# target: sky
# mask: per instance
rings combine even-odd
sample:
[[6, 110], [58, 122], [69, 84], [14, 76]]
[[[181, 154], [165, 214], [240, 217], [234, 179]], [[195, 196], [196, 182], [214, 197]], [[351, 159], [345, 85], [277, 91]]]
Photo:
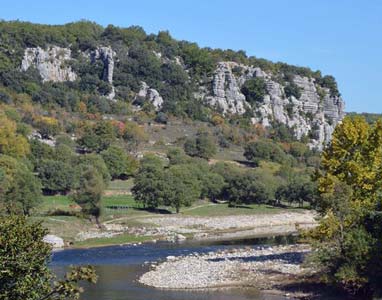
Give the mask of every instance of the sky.
[[48, 24], [62, 24], [83, 19], [94, 21], [104, 26], [111, 24], [122, 27], [138, 25], [144, 28], [147, 33], [156, 33], [161, 30], [169, 30], [172, 36], [177, 39], [195, 42], [204, 47], [243, 50], [249, 55], [311, 68], [334, 76], [337, 80], [340, 91], [346, 104], [346, 111], [382, 113], [382, 1], [378, 0], [230, 0], [111, 0], [93, 1], [73, 0], [51, 1], [45, 0], [1, 0], [0, 20], [20, 20]]

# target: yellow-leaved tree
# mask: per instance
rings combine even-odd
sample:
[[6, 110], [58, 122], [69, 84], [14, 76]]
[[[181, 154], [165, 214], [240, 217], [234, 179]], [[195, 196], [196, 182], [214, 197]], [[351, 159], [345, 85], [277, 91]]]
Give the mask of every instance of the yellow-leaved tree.
[[365, 300], [381, 292], [382, 272], [382, 213], [381, 209], [382, 183], [382, 121], [378, 121], [372, 125], [368, 124], [363, 117], [347, 117], [337, 127], [330, 143], [323, 153], [320, 173], [317, 176], [319, 192], [318, 209], [323, 216], [318, 227], [310, 232], [314, 249], [312, 259], [321, 269], [324, 279], [340, 286], [351, 293], [361, 295]]
[[16, 122], [8, 118], [4, 113], [0, 113], [0, 154], [4, 154], [18, 158], [25, 157], [29, 153], [30, 149], [28, 141], [23, 135], [17, 133], [17, 126]]

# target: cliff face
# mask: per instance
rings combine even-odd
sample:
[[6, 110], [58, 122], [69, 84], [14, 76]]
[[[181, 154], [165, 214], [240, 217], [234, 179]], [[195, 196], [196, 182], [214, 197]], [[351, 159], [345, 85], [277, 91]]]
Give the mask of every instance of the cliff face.
[[41, 76], [43, 81], [52, 81], [57, 82], [70, 81], [74, 81], [77, 76], [73, 71], [70, 66], [66, 65], [67, 62], [71, 60], [71, 50], [67, 48], [56, 47], [52, 47], [46, 50], [39, 47], [34, 48], [29, 48], [25, 49], [24, 55], [23, 59], [21, 63], [21, 70], [25, 71], [32, 66], [36, 67], [39, 72]]
[[[336, 125], [344, 117], [344, 103], [341, 97], [332, 94], [330, 90], [319, 84], [314, 78], [295, 75], [287, 82], [280, 80], [273, 74], [265, 72], [261, 68], [230, 62], [223, 61], [218, 63], [212, 77], [202, 83], [198, 82], [195, 93], [196, 97], [190, 101], [202, 101], [205, 105], [209, 106], [226, 115], [235, 114], [242, 115], [246, 113], [252, 115], [252, 123], [258, 123], [267, 128], [277, 123], [283, 124], [292, 129], [298, 140], [308, 135], [312, 148], [321, 149], [323, 145], [329, 141]], [[25, 71], [32, 66], [36, 68], [44, 81], [60, 82], [77, 80], [79, 75], [74, 72], [70, 65], [73, 60], [70, 49], [53, 46], [45, 50], [39, 47], [25, 49], [24, 56], [21, 62], [21, 70]], [[118, 57], [111, 47], [98, 46], [95, 50], [80, 53], [81, 57], [86, 59], [90, 65], [100, 61], [103, 66], [101, 79], [111, 85], [111, 92], [105, 96], [111, 100], [116, 96], [116, 89], [113, 85], [113, 75], [116, 61], [118, 61]], [[243, 93], [242, 88], [246, 81], [260, 77], [265, 83], [265, 93], [261, 100], [251, 104]], [[158, 112], [166, 101], [155, 88], [142, 81], [140, 89], [135, 95], [135, 99], [142, 99], [151, 102]], [[182, 67], [187, 73], [187, 68], [178, 56], [175, 62], [165, 60], [161, 55], [155, 54], [161, 64], [174, 64]], [[298, 97], [291, 95], [287, 96], [286, 87], [292, 83], [299, 91]]]
[[[266, 127], [272, 126], [274, 122], [284, 124], [293, 129], [295, 136], [299, 139], [305, 135], [311, 137], [311, 146], [315, 148], [321, 149], [323, 144], [327, 143], [331, 138], [332, 133], [337, 123], [341, 121], [344, 116], [344, 103], [341, 97], [332, 95], [329, 89], [320, 86], [314, 78], [303, 77], [296, 74], [293, 78], [293, 83], [299, 88], [301, 96], [297, 99], [294, 95], [287, 97], [285, 91], [286, 86], [276, 81], [272, 75], [265, 72], [259, 68], [238, 64], [234, 62], [220, 62], [215, 71], [212, 79], [211, 86], [202, 96], [207, 105], [211, 105], [226, 114], [244, 114], [248, 109], [253, 112], [252, 122], [261, 124]], [[255, 104], [250, 105], [245, 96], [241, 91], [243, 84], [249, 79], [258, 77], [264, 79], [266, 86], [266, 93], [262, 100]]]

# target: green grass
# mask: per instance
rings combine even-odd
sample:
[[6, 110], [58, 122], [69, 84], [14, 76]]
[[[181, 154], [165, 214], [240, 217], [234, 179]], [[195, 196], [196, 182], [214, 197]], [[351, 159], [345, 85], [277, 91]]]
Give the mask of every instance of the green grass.
[[71, 216], [46, 216], [38, 217], [34, 216], [30, 218], [33, 221], [41, 221], [44, 227], [48, 229], [50, 233], [57, 235], [61, 237], [67, 241], [73, 241], [76, 235], [80, 232], [88, 230], [94, 226], [88, 219]]
[[114, 191], [130, 191], [134, 184], [134, 180], [132, 179], [128, 179], [130, 180], [114, 180], [110, 182], [108, 187], [107, 190]]
[[114, 245], [132, 243], [137, 243], [147, 241], [152, 239], [152, 237], [146, 236], [136, 236], [129, 234], [122, 234], [113, 237], [107, 238], [96, 238], [74, 243], [74, 247], [78, 247], [82, 248], [100, 246]]

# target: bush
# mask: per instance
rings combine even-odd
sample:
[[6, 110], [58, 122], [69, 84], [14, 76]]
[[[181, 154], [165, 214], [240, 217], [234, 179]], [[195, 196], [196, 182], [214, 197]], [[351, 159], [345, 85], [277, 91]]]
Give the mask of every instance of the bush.
[[282, 163], [287, 159], [286, 154], [280, 146], [276, 143], [270, 140], [265, 140], [261, 139], [250, 143], [245, 146], [244, 152], [244, 156], [249, 160], [257, 163], [261, 160], [267, 160], [275, 162]]
[[287, 98], [288, 98], [292, 96], [296, 98], [296, 99], [300, 99], [301, 95], [301, 88], [296, 84], [292, 82], [289, 83], [289, 84], [285, 86], [284, 91]]
[[216, 154], [216, 147], [215, 143], [210, 135], [206, 133], [197, 133], [199, 134], [195, 138], [191, 138], [186, 141], [184, 145], [184, 149], [186, 153], [187, 154], [194, 157], [198, 157], [203, 158], [208, 160]]
[[126, 153], [123, 149], [117, 146], [110, 146], [108, 149], [101, 152], [101, 155], [108, 169], [109, 173], [113, 179], [124, 179], [134, 174], [138, 166], [138, 162], [131, 156]]
[[37, 168], [38, 176], [41, 181], [44, 193], [49, 194], [61, 193], [64, 194], [68, 193], [76, 184], [75, 182], [76, 178], [71, 165], [62, 161], [48, 160], [42, 160]]
[[242, 93], [246, 96], [246, 100], [251, 104], [255, 104], [263, 101], [263, 99], [267, 92], [266, 88], [266, 84], [264, 79], [259, 77], [255, 77], [255, 78], [250, 79], [245, 82], [241, 89]]

